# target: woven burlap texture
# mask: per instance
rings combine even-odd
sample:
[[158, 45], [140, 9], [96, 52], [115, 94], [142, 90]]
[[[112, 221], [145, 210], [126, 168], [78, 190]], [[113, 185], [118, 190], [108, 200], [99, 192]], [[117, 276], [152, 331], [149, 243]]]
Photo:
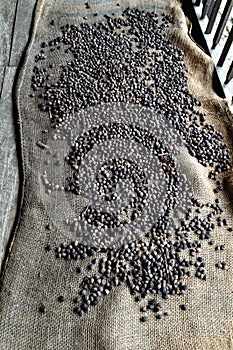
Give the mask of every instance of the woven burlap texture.
[[[230, 267], [228, 271], [219, 271], [215, 268], [216, 256], [206, 243], [204, 255], [208, 265], [208, 273], [210, 278], [205, 282], [190, 276], [189, 283], [190, 289], [185, 297], [171, 297], [166, 302], [167, 309], [171, 310], [171, 316], [159, 321], [152, 317], [146, 324], [139, 322], [140, 314], [139, 308], [126, 286], [119, 287], [102, 299], [100, 303], [81, 318], [72, 312], [74, 306], [73, 299], [78, 295], [81, 278], [75, 273], [76, 261], [67, 262], [56, 259], [44, 249], [49, 242], [59, 243], [73, 237], [66, 237], [66, 233], [55, 230], [48, 232], [45, 228], [49, 221], [49, 213], [45, 210], [42, 190], [40, 184], [40, 176], [41, 160], [44, 150], [36, 146], [36, 141], [42, 138], [41, 131], [49, 127], [48, 114], [40, 112], [37, 105], [29, 96], [31, 91], [30, 84], [35, 55], [39, 52], [41, 42], [49, 40], [59, 35], [58, 30], [61, 23], [77, 24], [81, 17], [74, 15], [87, 12], [85, 5], [77, 1], [51, 0], [38, 0], [34, 21], [34, 27], [23, 66], [19, 75], [16, 94], [18, 109], [18, 122], [20, 126], [23, 167], [23, 193], [18, 224], [15, 232], [9, 257], [3, 274], [1, 296], [0, 349], [9, 350], [44, 349], [121, 350], [201, 350], [225, 350], [233, 349], [233, 317], [233, 280], [232, 259], [233, 253], [232, 236], [219, 228], [214, 233], [216, 239], [226, 246], [224, 257]], [[162, 12], [171, 14], [174, 20], [167, 34], [177, 46], [184, 50], [187, 69], [189, 88], [202, 103], [202, 108], [207, 115], [207, 120], [223, 133], [226, 144], [232, 149], [232, 142], [233, 129], [231, 116], [226, 102], [218, 97], [212, 89], [213, 62], [193, 41], [189, 35], [189, 26], [178, 2], [171, 0], [120, 2], [121, 8], [112, 2], [92, 4], [91, 11], [101, 13], [131, 6], [149, 6], [159, 13]], [[200, 165], [195, 159], [190, 157], [190, 164], [193, 174], [196, 196], [205, 202], [213, 201], [212, 183], [208, 178], [208, 170]], [[220, 196], [227, 220], [232, 224], [232, 212], [229, 198], [224, 191]], [[41, 302], [47, 306], [48, 311], [45, 315], [37, 312]], [[188, 312], [181, 312], [179, 308], [180, 303], [186, 303], [190, 306]], [[64, 295], [66, 302], [59, 304], [56, 299], [60, 295]], [[59, 53], [55, 63], [60, 64], [64, 59]], [[48, 25], [53, 18], [58, 25], [54, 26]]]

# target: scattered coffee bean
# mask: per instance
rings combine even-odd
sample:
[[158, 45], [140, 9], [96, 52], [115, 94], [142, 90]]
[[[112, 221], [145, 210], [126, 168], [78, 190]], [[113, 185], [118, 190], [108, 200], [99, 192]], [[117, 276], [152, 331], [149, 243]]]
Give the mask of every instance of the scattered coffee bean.
[[140, 322], [145, 322], [149, 319], [148, 318], [147, 316], [143, 316], [143, 318], [142, 316], [140, 320], [142, 321]]
[[43, 314], [44, 314], [48, 311], [47, 310], [46, 306], [42, 305], [39, 307], [39, 312]]
[[185, 304], [181, 304], [183, 305], [180, 305], [181, 310], [186, 311], [187, 310], [187, 306]]

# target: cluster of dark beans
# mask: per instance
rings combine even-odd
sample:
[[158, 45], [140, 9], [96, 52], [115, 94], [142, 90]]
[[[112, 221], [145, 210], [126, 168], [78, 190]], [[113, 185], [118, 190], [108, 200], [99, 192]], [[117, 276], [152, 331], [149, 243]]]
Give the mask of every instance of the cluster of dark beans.
[[[177, 191], [177, 175], [173, 160], [166, 147], [157, 137], [139, 126], [127, 125], [116, 123], [110, 123], [107, 125], [101, 125], [90, 130], [79, 137], [75, 142], [75, 144], [66, 159], [68, 163], [75, 171], [73, 177], [65, 188], [66, 191], [71, 191], [75, 194], [80, 194], [79, 181], [79, 173], [78, 169], [86, 155], [95, 145], [108, 140], [122, 138], [132, 140], [143, 145], [148, 150], [152, 149], [155, 156], [157, 156], [161, 163], [161, 166], [164, 172], [167, 184], [167, 190], [170, 194], [164, 209], [165, 213], [163, 220], [165, 222], [171, 209], [174, 205], [174, 201]], [[99, 187], [96, 191], [102, 191], [106, 200], [114, 200], [114, 190], [119, 180], [131, 179], [135, 195], [126, 206], [122, 208], [116, 213], [112, 213], [98, 212], [97, 208], [91, 207], [85, 208], [81, 215], [82, 219], [98, 227], [104, 226], [114, 228], [122, 224], [122, 221], [117, 218], [122, 209], [127, 217], [129, 211], [132, 221], [136, 218], [147, 204], [147, 194], [148, 190], [146, 177], [143, 171], [138, 165], [123, 159], [115, 159], [106, 164], [111, 172], [112, 176], [108, 177], [103, 173], [97, 176], [97, 183]], [[162, 158], [161, 154], [165, 155]], [[110, 192], [110, 197], [107, 196]]]
[[[120, 179], [125, 180], [132, 177], [133, 183], [133, 188], [136, 195], [133, 197], [126, 207], [121, 208], [118, 213], [114, 213], [98, 212], [96, 208], [89, 207], [85, 210], [84, 214], [81, 214], [82, 219], [86, 220], [90, 224], [97, 226], [102, 226], [114, 228], [118, 226], [123, 223], [117, 217], [123, 209], [126, 217], [130, 214], [133, 220], [139, 212], [143, 210], [144, 207], [147, 203], [147, 194], [148, 190], [146, 186], [147, 184], [147, 180], [144, 173], [142, 169], [139, 169], [137, 165], [132, 163], [127, 160], [118, 159], [114, 159], [111, 166], [109, 167], [112, 173], [110, 176], [106, 176], [106, 172], [102, 170], [97, 178], [97, 182], [99, 186], [98, 191], [99, 193], [104, 195], [105, 200], [110, 201], [115, 200], [117, 195], [115, 191], [118, 183]], [[131, 177], [131, 173], [133, 176]]]
[[[89, 24], [84, 21], [79, 26], [67, 25], [61, 28], [62, 35], [47, 43], [42, 43], [42, 49], [35, 59], [41, 66], [35, 67], [32, 79], [32, 87], [41, 99], [39, 107], [43, 112], [49, 112], [51, 124], [57, 128], [70, 122], [77, 111], [100, 103], [119, 102], [138, 104], [152, 108], [167, 118], [179, 132], [191, 155], [197, 158], [202, 165], [214, 167], [208, 176], [215, 181], [218, 175], [231, 167], [229, 151], [222, 140], [223, 136], [210, 125], [205, 123], [205, 116], [197, 108], [201, 103], [188, 91], [186, 70], [183, 60], [183, 52], [174, 46], [165, 36], [165, 30], [171, 20], [168, 16], [158, 17], [155, 13], [134, 9], [126, 9], [121, 16], [105, 15], [99, 23]], [[78, 305], [74, 310], [80, 316], [88, 312], [89, 308], [98, 304], [102, 296], [107, 295], [117, 286], [126, 284], [137, 302], [145, 301], [146, 305], [141, 307], [141, 312], [154, 311], [158, 320], [167, 315], [159, 299], [166, 299], [172, 295], [184, 295], [188, 289], [187, 278], [193, 274], [204, 281], [208, 277], [205, 269], [206, 265], [201, 255], [204, 240], [218, 249], [211, 234], [216, 225], [228, 226], [225, 219], [217, 219], [223, 214], [219, 202], [203, 204], [193, 198], [193, 203], [175, 230], [175, 238], [171, 232], [166, 231], [165, 223], [169, 216], [169, 209], [158, 225], [152, 228], [144, 238], [125, 244], [118, 249], [89, 247], [76, 241], [66, 244], [62, 244], [56, 249], [58, 258], [81, 260], [88, 260], [88, 266], [77, 267], [77, 273], [85, 273], [80, 288], [80, 295], [77, 299]], [[91, 149], [94, 137], [94, 143], [102, 142], [105, 138], [103, 130], [115, 137], [110, 125], [107, 130], [103, 125], [92, 131], [92, 135], [87, 134], [76, 142], [67, 160], [77, 173], [77, 178], [67, 185], [66, 190], [79, 194], [78, 171], [83, 155]], [[57, 82], [51, 82], [47, 71], [42, 66], [46, 57], [45, 53], [61, 47], [74, 58], [64, 66]], [[132, 164], [126, 163], [120, 173], [117, 165], [112, 180], [113, 184], [133, 169], [138, 170], [143, 176], [143, 169], [138, 169]], [[100, 219], [92, 208], [88, 208], [86, 219], [92, 222]], [[171, 176], [171, 159], [162, 158], [164, 170]], [[105, 196], [108, 190], [108, 182], [99, 182], [99, 187], [104, 189]], [[223, 270], [228, 267], [224, 261], [215, 266]], [[123, 136], [136, 140], [132, 129], [131, 134]], [[216, 194], [222, 189], [221, 183], [217, 183]], [[184, 311], [188, 308], [182, 303], [179, 308]], [[145, 322], [148, 317], [143, 315], [140, 321]], [[193, 232], [196, 236], [196, 240], [190, 239]], [[209, 214], [201, 212], [209, 207]], [[171, 193], [170, 201], [174, 202], [174, 197]], [[147, 138], [145, 144], [152, 141]], [[173, 185], [175, 177], [169, 183]], [[146, 191], [142, 191], [144, 195], [146, 200]], [[184, 258], [183, 251], [188, 253]], [[140, 178], [139, 184], [144, 185]]]
[[[153, 238], [153, 240], [143, 239], [125, 245], [117, 251], [110, 249], [101, 249], [99, 253], [105, 253], [104, 257], [96, 259], [90, 259], [86, 267], [87, 276], [90, 271], [95, 270], [94, 275], [84, 277], [81, 285], [80, 298], [76, 298], [79, 304], [74, 310], [78, 315], [82, 315], [89, 310], [89, 307], [98, 304], [103, 296], [108, 294], [116, 287], [125, 284], [129, 287], [131, 294], [135, 296], [135, 301], [140, 302], [148, 296], [156, 294], [166, 299], [171, 295], [181, 295], [185, 293], [188, 288], [185, 281], [185, 276], [190, 276], [189, 268], [194, 263], [186, 259], [182, 258], [178, 252], [178, 247], [173, 241], [159, 235]], [[57, 257], [67, 259], [88, 258], [87, 247], [73, 242], [67, 245], [63, 244], [57, 248]], [[147, 306], [140, 311], [152, 310], [156, 313], [160, 312], [161, 306], [147, 299]], [[84, 272], [82, 267], [77, 267], [77, 273]]]
[[[88, 311], [90, 306], [97, 305], [103, 296], [108, 295], [115, 287], [125, 284], [129, 287], [131, 295], [135, 296], [135, 301], [139, 303], [146, 299], [146, 305], [139, 308], [143, 312], [155, 312], [157, 320], [169, 314], [162, 311], [163, 306], [159, 299], [166, 299], [173, 295], [183, 295], [188, 291], [187, 278], [192, 275], [204, 281], [208, 279], [206, 268], [206, 263], [201, 255], [203, 247], [203, 241], [207, 241], [210, 245], [214, 246], [213, 251], [224, 250], [224, 245], [217, 245], [211, 237], [211, 233], [217, 224], [219, 217], [215, 217], [223, 212], [217, 199], [215, 204], [208, 203], [204, 204], [194, 199], [193, 206], [188, 209], [185, 217], [181, 219], [175, 231], [176, 237], [173, 239], [170, 234], [153, 229], [142, 239], [124, 245], [118, 249], [105, 248], [97, 249], [93, 247], [90, 248], [76, 241], [69, 244], [62, 244], [56, 249], [58, 258], [81, 260], [88, 259], [88, 263], [85, 268], [83, 266], [77, 268], [77, 273], [83, 273], [87, 276], [83, 278], [81, 285], [80, 296], [74, 301], [80, 304], [73, 309], [80, 317]], [[210, 212], [202, 217], [198, 216], [193, 218], [189, 217], [195, 212], [200, 213], [200, 209], [206, 210], [208, 207]], [[215, 264], [217, 268], [224, 270], [228, 268], [227, 263], [224, 261]], [[189, 238], [192, 232], [197, 236], [196, 240]], [[187, 311], [187, 305], [181, 305], [180, 310]], [[147, 320], [147, 316], [142, 316], [140, 321], [144, 322]], [[181, 253], [186, 251], [189, 252], [184, 259]], [[89, 275], [92, 270], [94, 275]], [[231, 226], [227, 230], [232, 231]], [[155, 295], [159, 298], [151, 297]]]
[[[131, 179], [132, 177], [133, 188], [137, 196], [141, 198], [141, 203], [140, 203], [143, 207], [147, 204], [146, 199], [148, 190], [147, 187], [147, 181], [146, 176], [143, 170], [139, 165], [134, 163], [131, 161], [123, 159], [114, 159], [111, 161], [107, 161], [101, 168], [99, 173], [97, 177], [97, 182], [98, 186], [97, 190], [99, 193], [104, 195], [105, 200], [110, 201], [116, 199], [116, 191], [117, 183], [121, 180]], [[130, 207], [136, 207], [135, 201], [137, 200], [136, 197], [132, 204], [131, 203]]]
[[[152, 226], [157, 220], [157, 213], [163, 212], [159, 224], [164, 231], [168, 220], [170, 211], [175, 205], [180, 207], [187, 205], [186, 188], [186, 183], [179, 188], [183, 180], [180, 175], [172, 155], [176, 153], [179, 144], [178, 135], [174, 134], [173, 129], [167, 125], [161, 124], [162, 120], [158, 124], [153, 121], [149, 122], [151, 115], [147, 108], [126, 108], [122, 106], [105, 105], [103, 109], [95, 107], [94, 114], [92, 110], [80, 116], [86, 121], [85, 127], [89, 131], [83, 131], [72, 143], [71, 150], [65, 157], [66, 161], [74, 171], [72, 176], [68, 176], [65, 190], [81, 196], [91, 195], [94, 199], [92, 206], [84, 207], [81, 214], [75, 218], [67, 221], [72, 232], [76, 233], [82, 242], [88, 241], [99, 246], [117, 245], [122, 244], [122, 233], [127, 241], [131, 241], [145, 233], [143, 228]], [[104, 206], [102, 211], [99, 203], [102, 197], [107, 202], [114, 202], [120, 193], [117, 187], [121, 181], [128, 184], [124, 188], [124, 198], [120, 197], [120, 206], [112, 204], [116, 208], [112, 212]], [[123, 158], [115, 158], [110, 149], [106, 146], [106, 142], [116, 143], [117, 151], [124, 145], [133, 147], [134, 152], [123, 152]], [[104, 145], [101, 151], [101, 159], [110, 159], [98, 167], [98, 155], [90, 151]], [[90, 183], [89, 170], [94, 167], [95, 171], [93, 179], [96, 186], [94, 192], [92, 186], [87, 189], [85, 184]], [[133, 227], [125, 229], [125, 224], [134, 222], [138, 219], [134, 226], [139, 234], [134, 232], [134, 237], [130, 235], [130, 230], [134, 231]], [[86, 171], [82, 167], [89, 152], [91, 153], [91, 163], [86, 164]], [[135, 113], [139, 113], [139, 120], [145, 120], [146, 126], [137, 125], [138, 121], [135, 117]], [[147, 176], [154, 172], [158, 174], [154, 178], [150, 176], [149, 185]], [[133, 158], [137, 154], [137, 161], [129, 161], [129, 153]], [[107, 229], [111, 230], [101, 236], [100, 229]], [[112, 114], [119, 122], [111, 121]], [[151, 163], [152, 158], [158, 160], [157, 164]], [[140, 145], [144, 153], [137, 152]], [[68, 141], [72, 139], [71, 135], [67, 134]], [[96, 119], [96, 115], [101, 115], [100, 120]], [[56, 152], [52, 157], [52, 162], [56, 156]], [[163, 184], [161, 187], [161, 177], [163, 177]], [[52, 185], [56, 189], [59, 185]], [[139, 220], [143, 213], [143, 220]], [[47, 179], [45, 184], [50, 185]], [[160, 181], [155, 181], [157, 176]], [[116, 230], [119, 226], [123, 229]], [[89, 230], [91, 224], [93, 229]]]
[[51, 122], [55, 127], [68, 122], [78, 110], [101, 103], [116, 102], [128, 102], [150, 107], [158, 111], [171, 121], [183, 137], [189, 151], [191, 155], [196, 157], [203, 166], [216, 166], [210, 176], [214, 179], [221, 172], [230, 168], [229, 153], [222, 139], [222, 135], [210, 125], [205, 123], [205, 115], [195, 108], [201, 104], [188, 90], [186, 70], [183, 60], [183, 52], [172, 44], [165, 36], [165, 30], [171, 20], [170, 16], [163, 16], [160, 20], [155, 13], [129, 8], [122, 12], [122, 16], [105, 15], [100, 23], [90, 24], [84, 22], [79, 26], [67, 25], [61, 28], [63, 34], [47, 43], [42, 43], [42, 49], [36, 57], [36, 61], [45, 59], [44, 50], [64, 47], [66, 52], [73, 55], [73, 60], [64, 65], [59, 79], [55, 83], [50, 81], [50, 76], [45, 68], [35, 67], [32, 79], [32, 86], [34, 90], [43, 90], [39, 97], [43, 100], [39, 105], [41, 110], [50, 113]]
[[88, 257], [91, 257], [95, 255], [95, 252], [98, 250], [94, 247], [87, 247], [86, 245], [82, 244], [77, 241], [75, 241], [70, 244], [61, 244], [59, 248], [57, 250], [57, 257], [60, 258], [64, 258], [68, 260], [73, 259], [77, 260], [79, 259], [84, 260]]

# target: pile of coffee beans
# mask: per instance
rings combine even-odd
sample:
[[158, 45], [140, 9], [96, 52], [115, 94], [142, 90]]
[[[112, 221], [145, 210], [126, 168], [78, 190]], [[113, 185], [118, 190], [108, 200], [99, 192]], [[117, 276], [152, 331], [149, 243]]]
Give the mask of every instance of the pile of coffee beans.
[[[186, 70], [183, 59], [184, 53], [172, 44], [165, 36], [165, 30], [171, 21], [169, 16], [158, 17], [154, 12], [128, 8], [119, 16], [105, 14], [101, 21], [93, 24], [82, 22], [80, 26], [68, 25], [61, 28], [62, 35], [47, 43], [41, 43], [42, 49], [35, 59], [37, 63], [46, 60], [45, 48], [49, 51], [63, 47], [66, 53], [73, 56], [73, 60], [62, 66], [60, 77], [55, 83], [51, 82], [52, 76], [47, 68], [35, 66], [32, 78], [32, 87], [35, 91], [44, 90], [38, 95], [42, 100], [38, 107], [43, 111], [49, 112], [52, 125], [57, 126], [68, 123], [75, 113], [81, 109], [101, 103], [118, 102], [137, 104], [153, 108], [170, 120], [179, 131], [183, 138], [191, 155], [196, 157], [203, 166], [216, 166], [212, 174], [214, 179], [221, 171], [230, 170], [229, 152], [222, 140], [222, 135], [214, 130], [213, 126], [205, 123], [205, 115], [195, 108], [201, 104], [188, 90]], [[53, 63], [49, 66], [54, 71]]]
[[[166, 36], [166, 30], [172, 21], [171, 17], [135, 8], [127, 8], [120, 14], [93, 15], [96, 19], [95, 24], [85, 16], [79, 25], [66, 25], [61, 28], [61, 35], [53, 40], [41, 43], [41, 50], [35, 58], [36, 65], [33, 70], [32, 85], [34, 92], [31, 96], [40, 99], [39, 109], [49, 115], [51, 126], [58, 131], [62, 129], [69, 133], [80, 110], [93, 106], [115, 103], [132, 104], [149, 108], [169, 121], [179, 134], [191, 157], [195, 157], [202, 166], [211, 167], [209, 177], [215, 185], [214, 192], [216, 196], [222, 189], [222, 184], [217, 180], [218, 174], [231, 168], [230, 153], [223, 141], [223, 136], [210, 125], [205, 122], [205, 116], [198, 108], [201, 104], [187, 88], [187, 72], [184, 62], [184, 53], [170, 42]], [[154, 311], [158, 320], [169, 313], [163, 311], [161, 300], [173, 295], [184, 295], [188, 289], [188, 278], [193, 272], [200, 280], [207, 280], [206, 264], [201, 254], [205, 241], [218, 250], [212, 235], [215, 228], [218, 224], [231, 229], [224, 218], [219, 219], [223, 211], [217, 198], [215, 203], [202, 203], [193, 196], [190, 204], [172, 232], [168, 228], [169, 216], [176, 203], [177, 197], [178, 176], [172, 155], [156, 135], [135, 125], [129, 125], [115, 122], [107, 125], [99, 124], [85, 132], [75, 140], [65, 161], [75, 170], [64, 190], [78, 196], [81, 192], [79, 180], [79, 169], [86, 154], [95, 146], [109, 139], [122, 138], [141, 143], [146, 147], [152, 147], [155, 155], [159, 160], [165, 175], [169, 195], [166, 200], [163, 214], [144, 236], [117, 247], [106, 245], [102, 247], [91, 246], [77, 240], [60, 244], [56, 249], [57, 259], [87, 260], [87, 266], [83, 263], [77, 267], [77, 273], [85, 274], [80, 287], [80, 294], [74, 311], [80, 316], [88, 312], [89, 308], [100, 303], [102, 296], [107, 295], [115, 288], [123, 284], [127, 285], [136, 302], [147, 302], [139, 309], [143, 312]], [[115, 158], [107, 159], [96, 176], [97, 184], [97, 191], [107, 201], [114, 201], [117, 197], [116, 188], [119, 181], [131, 178], [135, 197], [122, 209], [132, 222], [146, 208], [149, 189], [144, 168], [137, 164], [131, 159]], [[99, 211], [94, 206], [88, 206], [80, 215], [81, 220], [98, 229], [105, 228], [115, 229], [120, 225], [127, 225], [127, 220], [120, 221], [116, 212], [111, 214]], [[54, 82], [54, 72], [56, 68], [50, 60], [56, 49], [69, 57], [68, 63], [61, 63], [59, 76]], [[227, 269], [227, 262], [216, 263], [216, 267], [223, 270]], [[188, 306], [182, 304], [179, 309], [186, 311]], [[146, 322], [148, 317], [143, 314], [141, 321]], [[68, 61], [63, 56], [63, 62]]]

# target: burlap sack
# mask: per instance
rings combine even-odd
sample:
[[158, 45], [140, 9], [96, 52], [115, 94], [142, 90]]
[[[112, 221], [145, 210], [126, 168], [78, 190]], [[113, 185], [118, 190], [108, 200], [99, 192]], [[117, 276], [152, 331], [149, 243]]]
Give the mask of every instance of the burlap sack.
[[[66, 237], [66, 233], [55, 230], [48, 231], [45, 227], [51, 221], [44, 204], [44, 195], [40, 183], [41, 159], [45, 151], [36, 145], [37, 141], [42, 139], [41, 130], [49, 128], [49, 119], [47, 114], [40, 111], [34, 100], [29, 97], [31, 90], [30, 84], [35, 55], [40, 51], [41, 42], [50, 40], [58, 35], [57, 31], [60, 25], [66, 23], [76, 23], [81, 19], [77, 14], [84, 15], [87, 10], [83, 3], [76, 1], [52, 0], [38, 0], [35, 14], [33, 30], [27, 50], [25, 59], [19, 75], [16, 92], [23, 164], [23, 192], [17, 228], [14, 234], [11, 250], [3, 272], [1, 294], [0, 348], [6, 350], [45, 349], [128, 350], [145, 349], [175, 350], [214, 349], [225, 350], [233, 349], [233, 318], [233, 286], [232, 259], [233, 255], [232, 234], [217, 226], [213, 237], [227, 247], [221, 256], [222, 260], [226, 260], [229, 266], [229, 271], [219, 271], [214, 267], [219, 258], [207, 243], [204, 249], [205, 259], [208, 265], [209, 280], [204, 281], [189, 277], [189, 292], [184, 296], [170, 297], [166, 302], [166, 308], [172, 312], [170, 316], [157, 321], [154, 316], [146, 323], [139, 322], [141, 314], [138, 307], [128, 289], [124, 284], [102, 299], [100, 304], [93, 308], [84, 316], [80, 318], [72, 311], [74, 306], [73, 299], [78, 295], [81, 278], [75, 273], [76, 261], [63, 261], [55, 259], [54, 255], [44, 250], [48, 243], [58, 244], [73, 237]], [[134, 1], [133, 2], [121, 1], [118, 8], [114, 2], [93, 3], [91, 8], [92, 12], [103, 13], [131, 6], [140, 6], [153, 9], [159, 13], [164, 12], [172, 15], [173, 23], [167, 33], [175, 45], [184, 50], [186, 64], [188, 71], [188, 87], [202, 103], [202, 108], [207, 115], [207, 121], [224, 134], [224, 141], [231, 150], [233, 133], [232, 120], [227, 104], [214, 93], [212, 86], [213, 62], [190, 38], [187, 23], [179, 3], [174, 0]], [[212, 184], [208, 177], [208, 170], [190, 158], [197, 197], [206, 203], [213, 200]], [[225, 216], [232, 225], [232, 206], [226, 190], [220, 194]], [[42, 315], [38, 310], [41, 304], [46, 305], [48, 312]], [[188, 305], [188, 312], [181, 312], [179, 306], [182, 302]], [[65, 296], [65, 303], [58, 303], [57, 298], [60, 294]], [[59, 64], [64, 59], [60, 53], [54, 63]], [[53, 18], [58, 26], [49, 25]]]

